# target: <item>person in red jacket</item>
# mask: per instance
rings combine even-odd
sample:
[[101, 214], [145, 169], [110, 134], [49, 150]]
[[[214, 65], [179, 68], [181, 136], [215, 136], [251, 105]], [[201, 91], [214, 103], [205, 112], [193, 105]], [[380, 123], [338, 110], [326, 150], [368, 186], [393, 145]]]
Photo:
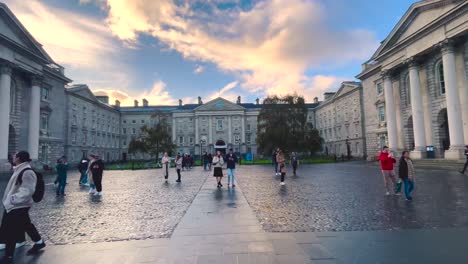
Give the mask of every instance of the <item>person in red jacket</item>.
[[[388, 147], [384, 146], [382, 151], [379, 156], [379, 160], [381, 164], [382, 173], [386, 190], [387, 190], [386, 195], [390, 195], [391, 192], [395, 190], [396, 180], [395, 174], [394, 171], [394, 163], [396, 163], [396, 159], [394, 157], [392, 152], [390, 152]], [[392, 182], [393, 186], [390, 186]]]

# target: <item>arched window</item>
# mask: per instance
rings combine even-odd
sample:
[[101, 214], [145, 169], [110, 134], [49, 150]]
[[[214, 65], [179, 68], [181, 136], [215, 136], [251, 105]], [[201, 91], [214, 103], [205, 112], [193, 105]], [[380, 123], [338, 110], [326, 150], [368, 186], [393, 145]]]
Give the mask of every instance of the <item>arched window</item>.
[[436, 82], [436, 86], [438, 89], [439, 95], [444, 95], [445, 93], [445, 82], [443, 69], [443, 65], [442, 60], [440, 60], [436, 63], [435, 70]]
[[408, 73], [405, 78], [405, 86], [407, 99], [406, 101], [407, 105], [411, 104], [411, 92], [410, 81], [410, 77], [409, 73]]

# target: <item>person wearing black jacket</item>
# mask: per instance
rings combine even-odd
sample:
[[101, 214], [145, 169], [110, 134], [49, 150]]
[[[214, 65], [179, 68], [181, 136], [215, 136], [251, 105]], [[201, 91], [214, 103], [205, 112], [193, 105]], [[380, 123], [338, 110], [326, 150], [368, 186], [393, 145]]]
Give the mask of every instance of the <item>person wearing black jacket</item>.
[[464, 154], [466, 158], [466, 163], [465, 161], [464, 167], [462, 171], [459, 172], [462, 174], [464, 174], [468, 166], [468, 145], [465, 145], [465, 147]]
[[405, 194], [407, 201], [412, 201], [412, 198], [411, 193], [414, 189], [414, 182], [415, 172], [412, 161], [410, 158], [409, 153], [408, 151], [403, 151], [402, 155], [399, 162], [399, 178], [401, 178], [404, 183], [404, 188]]
[[233, 153], [233, 149], [231, 148], [225, 158], [226, 162], [227, 162], [228, 180], [228, 188], [229, 188], [231, 181], [232, 178], [232, 187], [235, 187], [235, 166], [238, 161], [237, 156]]
[[97, 192], [94, 194], [97, 196], [102, 196], [102, 180], [104, 168], [104, 164], [100, 157], [96, 155], [94, 155], [95, 159], [97, 159], [90, 164], [90, 168], [92, 175], [93, 181]]

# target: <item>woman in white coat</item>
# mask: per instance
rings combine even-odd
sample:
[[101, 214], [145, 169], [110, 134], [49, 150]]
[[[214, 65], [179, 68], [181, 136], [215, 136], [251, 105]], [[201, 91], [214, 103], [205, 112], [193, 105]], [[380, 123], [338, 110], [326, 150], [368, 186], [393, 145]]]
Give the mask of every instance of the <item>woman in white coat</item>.
[[169, 157], [167, 152], [165, 152], [161, 162], [162, 164], [162, 169], [164, 170], [164, 174], [166, 182], [167, 182], [169, 174], [170, 157]]

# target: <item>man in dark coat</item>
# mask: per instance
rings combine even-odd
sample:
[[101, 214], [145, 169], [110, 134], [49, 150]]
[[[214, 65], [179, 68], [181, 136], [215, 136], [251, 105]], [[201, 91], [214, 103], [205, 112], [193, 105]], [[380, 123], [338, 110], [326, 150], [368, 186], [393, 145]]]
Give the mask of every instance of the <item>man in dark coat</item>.
[[468, 166], [468, 145], [465, 146], [464, 154], [466, 158], [466, 163], [465, 161], [464, 167], [462, 171], [459, 172], [462, 174], [464, 174]]

